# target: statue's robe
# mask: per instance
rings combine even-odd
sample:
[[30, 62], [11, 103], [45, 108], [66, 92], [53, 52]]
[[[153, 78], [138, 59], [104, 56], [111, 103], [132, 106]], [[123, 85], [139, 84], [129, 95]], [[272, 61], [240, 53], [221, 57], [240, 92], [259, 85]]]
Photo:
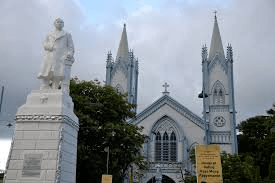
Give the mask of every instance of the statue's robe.
[[[74, 52], [74, 48], [72, 39], [71, 34], [66, 32], [62, 30], [63, 31], [57, 32], [52, 32], [48, 34], [44, 43], [44, 45], [45, 53], [41, 71], [38, 75], [38, 78], [41, 79], [45, 78], [46, 79], [51, 79], [56, 80], [54, 79], [63, 80], [64, 78], [64, 74], [65, 60], [68, 54], [72, 57], [73, 57]], [[52, 47], [54, 49], [51, 51]]]

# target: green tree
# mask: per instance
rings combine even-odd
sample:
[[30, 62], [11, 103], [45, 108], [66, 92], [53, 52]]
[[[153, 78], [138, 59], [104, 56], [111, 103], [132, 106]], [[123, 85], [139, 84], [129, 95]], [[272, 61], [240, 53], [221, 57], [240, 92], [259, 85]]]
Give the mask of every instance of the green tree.
[[126, 96], [121, 95], [110, 86], [102, 86], [98, 83], [93, 82], [81, 81], [77, 79], [72, 79], [70, 85], [70, 94], [72, 97], [74, 104], [74, 113], [78, 116], [80, 125], [78, 136], [77, 176], [77, 183], [88, 182], [101, 182], [101, 175], [107, 173], [107, 152], [103, 150], [109, 149], [109, 158], [108, 173], [113, 175], [113, 182], [121, 182], [125, 174], [131, 165], [134, 164], [141, 169], [147, 168], [142, 156], [141, 156], [139, 152], [145, 139], [145, 136], [141, 134], [142, 128], [127, 123], [127, 119], [135, 117], [135, 113], [131, 110], [135, 107], [126, 101]]
[[244, 157], [244, 158], [243, 162], [241, 156], [234, 154], [223, 153], [221, 156], [222, 166], [222, 173], [223, 179], [225, 183], [229, 182], [232, 183], [244, 183], [242, 182], [249, 183], [260, 183], [261, 181], [259, 177], [259, 175], [257, 167], [255, 167], [253, 157], [249, 156]]
[[0, 173], [0, 182], [3, 181], [4, 175], [4, 173]]
[[271, 183], [275, 183], [275, 152], [274, 152], [271, 157], [271, 159], [269, 167], [269, 179]]
[[239, 137], [239, 154], [243, 157], [249, 156], [253, 157], [253, 158], [255, 162], [255, 166], [258, 166], [260, 169], [260, 175], [263, 179], [264, 178], [268, 176], [269, 168], [270, 161], [272, 153], [275, 151], [275, 142], [270, 131], [271, 128], [275, 125], [274, 116], [275, 115], [272, 115], [268, 116], [257, 116], [244, 121], [239, 124], [238, 128], [241, 133], [242, 133]]

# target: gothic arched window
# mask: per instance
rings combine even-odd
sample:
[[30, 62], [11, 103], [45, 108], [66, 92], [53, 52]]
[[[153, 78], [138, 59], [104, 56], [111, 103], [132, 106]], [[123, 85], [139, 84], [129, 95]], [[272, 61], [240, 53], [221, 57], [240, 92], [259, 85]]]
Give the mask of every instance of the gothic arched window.
[[169, 140], [168, 135], [165, 131], [163, 138], [163, 161], [168, 161], [169, 160], [168, 156], [169, 158]]
[[224, 95], [222, 90], [220, 88], [219, 95], [219, 102], [220, 104], [224, 104]]
[[170, 139], [170, 161], [176, 161], [177, 155], [176, 157], [177, 153], [177, 147], [176, 140], [176, 136], [174, 132], [172, 132]]
[[177, 144], [176, 140], [177, 140], [176, 136], [174, 132], [171, 133], [170, 138], [167, 132], [165, 131], [163, 135], [162, 136], [160, 132], [157, 132], [156, 136], [155, 147], [155, 161], [173, 161], [173, 162], [177, 161]]
[[225, 102], [225, 93], [224, 88], [221, 82], [219, 81], [217, 81], [214, 85], [212, 92], [213, 90], [213, 104], [216, 105], [223, 105]]
[[161, 161], [161, 136], [159, 132], [158, 132], [156, 136], [156, 147], [155, 145], [156, 149], [156, 161]]

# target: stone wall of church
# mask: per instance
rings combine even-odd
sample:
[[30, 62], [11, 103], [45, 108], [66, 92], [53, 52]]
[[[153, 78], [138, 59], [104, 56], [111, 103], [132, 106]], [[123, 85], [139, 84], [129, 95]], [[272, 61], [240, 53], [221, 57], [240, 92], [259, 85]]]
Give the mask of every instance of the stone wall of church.
[[[177, 137], [177, 145], [178, 149], [177, 154], [177, 161], [180, 162], [187, 158], [184, 154], [184, 149], [187, 151], [192, 144], [196, 143], [198, 144], [203, 143], [204, 134], [204, 130], [199, 127], [192, 122], [187, 118], [183, 116], [169, 106], [165, 105], [142, 121], [138, 126], [144, 126], [143, 133], [149, 137], [149, 140], [146, 151], [145, 149], [143, 153], [147, 154], [149, 161], [155, 161], [155, 142], [156, 134], [155, 136], [156, 130], [160, 130], [157, 128], [161, 128], [162, 125], [171, 125], [175, 129]], [[160, 121], [164, 115], [170, 118], [169, 120]]]
[[127, 82], [128, 83], [127, 77], [125, 75], [121, 70], [117, 70], [115, 74], [114, 74], [112, 79], [111, 84], [115, 89], [118, 85], [119, 83], [120, 87], [124, 90], [119, 92], [126, 93], [128, 92]]
[[[158, 164], [160, 166], [163, 174], [177, 183], [182, 181], [183, 179], [185, 169], [191, 172], [195, 171], [190, 161], [189, 154], [192, 149], [198, 144], [202, 144], [204, 141], [204, 137], [205, 133], [203, 127], [202, 120], [197, 116], [187, 109], [177, 103], [173, 103], [173, 99], [168, 96], [164, 96], [154, 103], [152, 108], [145, 109], [142, 113], [142, 117], [133, 123], [139, 126], [143, 126], [144, 128], [142, 133], [147, 136], [146, 142], [143, 146], [142, 152], [146, 159], [150, 164], [150, 168], [141, 178], [141, 183], [146, 183], [156, 175], [155, 168]], [[165, 132], [171, 140], [171, 134], [175, 133], [176, 139], [176, 160], [171, 162], [171, 154], [169, 154], [169, 161], [157, 160], [156, 155], [157, 151], [156, 148], [157, 136], [158, 132], [163, 139]], [[168, 151], [171, 153], [171, 150]], [[163, 153], [161, 156], [163, 157]]]
[[[213, 144], [218, 144], [221, 146], [221, 150], [232, 154], [232, 126], [234, 126], [232, 116], [230, 112], [230, 105], [231, 101], [230, 90], [232, 86], [230, 86], [229, 81], [230, 77], [232, 73], [229, 73], [227, 61], [220, 57], [216, 57], [208, 66], [209, 73], [208, 78], [207, 85], [208, 91], [207, 106], [207, 110], [209, 110], [208, 116], [209, 124], [209, 142]], [[222, 94], [218, 93], [222, 90]]]

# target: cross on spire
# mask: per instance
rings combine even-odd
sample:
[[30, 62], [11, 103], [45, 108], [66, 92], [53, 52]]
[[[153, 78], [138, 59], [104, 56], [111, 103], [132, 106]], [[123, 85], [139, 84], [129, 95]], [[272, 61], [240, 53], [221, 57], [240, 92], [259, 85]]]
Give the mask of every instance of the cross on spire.
[[216, 17], [217, 11], [215, 9], [213, 13], [215, 14], [215, 19]]
[[165, 88], [164, 92], [161, 92], [165, 95], [168, 95], [170, 92], [167, 91], [167, 89], [169, 86], [166, 81], [165, 84], [162, 86]]

